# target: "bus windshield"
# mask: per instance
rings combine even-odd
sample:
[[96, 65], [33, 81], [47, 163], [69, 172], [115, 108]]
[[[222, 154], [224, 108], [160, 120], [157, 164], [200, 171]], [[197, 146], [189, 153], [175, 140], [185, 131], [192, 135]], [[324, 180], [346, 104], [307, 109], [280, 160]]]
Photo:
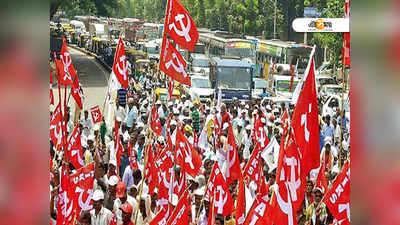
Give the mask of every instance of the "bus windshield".
[[296, 65], [298, 61], [298, 66], [297, 68], [300, 73], [304, 73], [308, 63], [310, 54], [311, 54], [311, 49], [305, 48], [289, 48], [288, 51], [287, 61], [290, 65], [290, 61], [291, 63], [292, 61], [293, 65]]
[[192, 64], [192, 66], [199, 67], [209, 67], [209, 60], [207, 59], [193, 59]]
[[192, 81], [192, 87], [199, 88], [211, 88], [211, 84], [209, 80], [207, 79], [200, 79], [194, 78], [190, 81]]
[[[276, 87], [275, 87], [277, 91], [284, 92], [289, 92], [289, 90], [290, 80], [278, 80], [276, 83]], [[292, 93], [296, 87], [298, 83], [298, 81], [293, 81], [293, 82]]]
[[217, 74], [218, 84], [218, 88], [225, 89], [239, 89], [250, 90], [251, 75], [251, 71], [250, 68], [246, 68], [226, 67], [220, 67], [216, 69], [218, 70]]
[[255, 55], [255, 53], [253, 49], [249, 48], [226, 48], [226, 55], [231, 56], [238, 56], [242, 58], [253, 58]]

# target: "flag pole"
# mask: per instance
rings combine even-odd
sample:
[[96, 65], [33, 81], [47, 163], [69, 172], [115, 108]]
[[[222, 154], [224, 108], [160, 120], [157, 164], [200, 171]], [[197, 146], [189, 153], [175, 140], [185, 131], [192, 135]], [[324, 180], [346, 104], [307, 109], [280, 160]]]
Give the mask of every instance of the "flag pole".
[[[343, 132], [342, 125], [344, 121], [345, 118], [343, 117], [345, 116], [344, 109], [344, 98], [345, 82], [345, 76], [346, 56], [347, 50], [346, 46], [347, 46], [346, 40], [344, 40], [344, 52], [342, 62], [342, 82], [341, 101], [341, 107], [340, 111], [341, 115], [341, 120], [339, 126], [341, 132], [340, 133], [340, 142], [339, 144], [340, 148], [339, 153], [342, 154], [343, 154], [343, 147], [342, 143], [343, 139]], [[339, 160], [339, 166], [341, 169], [343, 165], [342, 164], [341, 160]]]
[[[152, 134], [153, 133], [149, 127], [150, 127], [150, 123], [152, 115], [151, 116], [151, 112], [148, 118], [146, 130], [146, 135], [147, 133], [148, 137], [146, 140], [145, 147], [145, 153], [144, 168], [142, 172], [142, 181], [139, 188], [139, 201], [136, 207], [135, 216], [135, 225], [137, 222], [137, 220], [139, 209], [141, 198], [141, 197], [143, 190], [143, 185], [145, 177], [146, 166], [148, 161], [148, 151], [150, 151], [149, 144], [151, 144]], [[152, 94], [153, 100], [153, 105], [154, 103], [154, 93]]]

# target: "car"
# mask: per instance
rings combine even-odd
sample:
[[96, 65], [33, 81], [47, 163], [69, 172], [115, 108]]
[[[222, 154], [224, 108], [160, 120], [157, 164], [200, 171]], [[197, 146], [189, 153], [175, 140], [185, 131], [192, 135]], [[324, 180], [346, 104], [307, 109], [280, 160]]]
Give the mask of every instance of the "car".
[[252, 92], [252, 98], [267, 97], [273, 96], [274, 95], [273, 91], [269, 88], [268, 87], [268, 80], [267, 80], [263, 78], [255, 78], [253, 79], [254, 83], [254, 88]]
[[[332, 117], [334, 114], [337, 107], [341, 108], [342, 100], [341, 96], [339, 95], [332, 95], [327, 98], [327, 100], [323, 103], [322, 110], [322, 116], [330, 115]], [[345, 118], [346, 116], [349, 120], [350, 118], [350, 101], [348, 95], [347, 95], [345, 96], [344, 97], [344, 103], [343, 103], [345, 114]]]
[[337, 85], [337, 84], [336, 80], [332, 77], [328, 75], [317, 75], [316, 78], [318, 88], [322, 88], [325, 85]]
[[329, 84], [327, 85], [322, 86], [321, 91], [322, 89], [322, 93], [329, 96], [330, 95], [341, 95], [342, 91], [342, 86], [340, 85]]
[[203, 73], [203, 74], [208, 76], [210, 71], [210, 67], [209, 63], [210, 61], [208, 57], [206, 55], [202, 54], [191, 54], [190, 57], [190, 62], [191, 60], [190, 67], [190, 71], [192, 72]]
[[208, 77], [196, 75], [192, 76], [191, 77], [191, 87], [186, 90], [186, 91], [189, 95], [192, 101], [195, 100], [199, 100], [202, 102], [206, 102], [208, 98], [209, 99], [213, 98], [214, 94], [214, 90], [215, 89], [211, 88], [211, 83]]

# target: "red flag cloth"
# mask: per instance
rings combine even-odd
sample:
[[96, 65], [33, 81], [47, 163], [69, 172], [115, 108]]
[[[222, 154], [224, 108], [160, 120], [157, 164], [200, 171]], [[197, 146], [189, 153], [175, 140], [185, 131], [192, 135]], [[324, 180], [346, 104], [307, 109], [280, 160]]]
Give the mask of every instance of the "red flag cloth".
[[134, 151], [133, 150], [133, 146], [130, 142], [128, 148], [129, 160], [130, 167], [132, 171], [136, 171], [138, 168], [137, 158]]
[[342, 61], [346, 67], [349, 67], [350, 65], [350, 32], [345, 32], [344, 35], [342, 51]]
[[149, 224], [150, 225], [162, 225], [166, 224], [168, 218], [170, 213], [172, 210], [170, 206], [168, 204], [167, 210], [164, 208], [161, 209], [158, 213], [152, 220]]
[[73, 131], [72, 131], [67, 147], [67, 151], [68, 157], [70, 161], [75, 168], [75, 169], [79, 169], [85, 165], [85, 163], [82, 151], [81, 140], [81, 136], [79, 128], [79, 124], [76, 124]]
[[293, 126], [296, 142], [301, 151], [304, 174], [308, 175], [311, 169], [318, 168], [320, 164], [319, 124], [318, 117], [318, 107], [316, 86], [314, 68], [314, 59], [312, 56], [309, 71], [305, 78], [305, 80], [294, 111], [292, 116], [291, 125]]
[[102, 120], [102, 115], [99, 107], [98, 105], [93, 107], [90, 110], [91, 115], [93, 123], [95, 124], [101, 122]]
[[315, 187], [318, 187], [322, 189], [324, 194], [325, 193], [326, 193], [328, 189], [328, 182], [325, 174], [326, 170], [325, 171], [326, 166], [322, 163], [319, 170], [315, 185]]
[[173, 41], [183, 48], [187, 49], [191, 52], [193, 52], [199, 36], [194, 20], [191, 17], [188, 12], [182, 4], [177, 0], [169, 0], [167, 4], [167, 8], [164, 28], [166, 33], [171, 37]]
[[188, 210], [190, 210], [190, 204], [189, 200], [188, 191], [186, 190], [183, 194], [174, 210], [168, 220], [167, 225], [188, 225], [189, 223]]
[[60, 60], [56, 59], [55, 58], [56, 64], [58, 68], [58, 77], [57, 77], [59, 86], [60, 85], [72, 85], [73, 81], [73, 80], [77, 75], [75, 69], [73, 65], [71, 56], [68, 50], [67, 45], [65, 39], [63, 39], [63, 43], [60, 54]]
[[249, 211], [245, 221], [243, 225], [258, 225], [271, 224], [273, 223], [269, 223], [267, 218], [266, 215], [268, 203], [268, 196], [266, 196], [262, 197], [261, 195], [257, 195], [257, 197]]
[[[148, 159], [147, 157], [147, 162], [145, 166], [145, 173], [144, 171], [145, 178], [148, 182], [149, 186], [149, 192], [151, 196], [154, 194], [154, 190], [156, 186], [157, 186], [159, 182], [158, 179], [158, 175], [157, 173], [158, 167], [155, 162], [153, 151], [152, 152], [150, 146], [147, 146], [146, 149]], [[159, 192], [160, 194], [160, 189]]]
[[281, 142], [281, 152], [278, 163], [277, 175], [277, 179], [280, 182], [285, 182], [288, 187], [294, 211], [297, 211], [303, 201], [306, 187], [306, 180], [307, 174], [303, 173], [302, 168], [304, 162], [301, 158], [300, 151], [297, 146], [294, 137], [293, 132], [289, 132], [288, 137], [284, 137], [284, 138]]
[[270, 208], [267, 212], [267, 221], [273, 221], [273, 224], [286, 225], [297, 225], [297, 221], [295, 211], [293, 207], [292, 202], [290, 197], [290, 193], [287, 184], [284, 182], [277, 182], [277, 185], [274, 191], [270, 204]]
[[121, 164], [120, 165], [121, 156], [123, 152], [123, 147], [122, 142], [120, 137], [118, 135], [116, 142], [117, 140], [116, 153], [115, 151], [116, 155], [117, 166], [116, 169], [118, 174], [122, 177], [123, 175], [124, 174], [119, 174], [119, 169]]
[[185, 173], [184, 168], [181, 168], [179, 180], [178, 185], [175, 185], [174, 188], [174, 193], [178, 196], [182, 196], [183, 192], [185, 191], [187, 187], [186, 178], [186, 171]]
[[73, 97], [76, 103], [81, 110], [83, 109], [83, 102], [84, 98], [83, 93], [81, 87], [79, 83], [79, 82], [77, 75], [74, 79], [73, 84], [71, 86], [71, 94]]
[[245, 194], [245, 190], [243, 178], [244, 177], [240, 176], [239, 181], [238, 193], [236, 201], [236, 208], [235, 219], [236, 225], [240, 225], [244, 224], [245, 220], [245, 199], [246, 201]]
[[242, 176], [240, 168], [240, 160], [238, 154], [238, 152], [234, 135], [231, 123], [229, 122], [227, 146], [228, 146], [227, 153], [227, 159], [228, 159], [225, 173], [227, 184], [229, 185], [237, 179], [238, 179]]
[[122, 86], [126, 89], [127, 89], [128, 83], [127, 61], [127, 60], [122, 39], [120, 37], [119, 41], [115, 55], [114, 61], [112, 69], [117, 79], [121, 85]]
[[156, 133], [159, 136], [161, 136], [162, 129], [161, 124], [159, 117], [159, 116], [156, 105], [154, 104], [152, 109], [151, 122], [151, 128], [155, 134]]
[[211, 172], [205, 195], [205, 199], [209, 199], [211, 197], [209, 196], [214, 196], [214, 203], [215, 211], [213, 212], [220, 214], [224, 216], [228, 216], [229, 215], [233, 212], [234, 208], [233, 207], [234, 203], [227, 184], [218, 165], [218, 163], [215, 163], [212, 172]]
[[85, 211], [93, 209], [93, 204], [92, 197], [94, 190], [93, 191], [94, 179], [94, 163], [92, 163], [77, 170], [76, 173], [70, 176], [70, 181], [72, 189], [74, 192], [75, 208], [78, 215], [80, 215], [81, 211], [85, 210]]
[[50, 101], [50, 105], [53, 105], [54, 103], [54, 97], [52, 87], [53, 82], [52, 77], [52, 71], [50, 67], [50, 84], [49, 89]]
[[253, 133], [255, 138], [254, 143], [255, 143], [259, 142], [260, 144], [261, 151], [262, 151], [268, 146], [269, 140], [264, 128], [264, 127], [261, 121], [261, 116], [258, 116], [258, 117], [255, 121]]
[[350, 224], [350, 173], [349, 162], [346, 162], [343, 167], [342, 171], [338, 176], [333, 184], [331, 189], [326, 193], [323, 200], [327, 207], [339, 224]]
[[249, 184], [251, 180], [252, 181], [253, 181], [257, 184], [259, 184], [259, 180], [261, 175], [260, 172], [261, 171], [260, 168], [262, 167], [260, 153], [260, 143], [257, 143], [244, 169], [243, 176], [245, 178], [249, 179]]
[[58, 196], [57, 209], [57, 219], [56, 224], [59, 225], [66, 225], [72, 223], [73, 220], [75, 216], [74, 204], [74, 196], [73, 191], [72, 191], [70, 182], [68, 179], [67, 172], [64, 165], [61, 167], [60, 180], [60, 187]]
[[176, 163], [182, 167], [186, 167], [184, 169], [190, 176], [195, 177], [199, 174], [202, 163], [200, 155], [198, 153], [194, 148], [189, 142], [180, 129], [177, 130], [176, 139], [176, 143], [175, 148], [176, 152], [175, 154], [176, 160], [175, 158]]
[[191, 80], [188, 74], [185, 70], [187, 64], [183, 57], [182, 57], [180, 53], [164, 35], [160, 57], [159, 67], [161, 71], [162, 71], [173, 79], [179, 82], [179, 83], [191, 86]]
[[62, 119], [61, 104], [59, 103], [53, 112], [53, 113], [50, 120], [50, 137], [54, 145], [57, 146], [58, 142], [62, 135], [62, 126], [61, 128]]
[[115, 214], [116, 213], [112, 213], [112, 215], [109, 225], [117, 225], [117, 218]]

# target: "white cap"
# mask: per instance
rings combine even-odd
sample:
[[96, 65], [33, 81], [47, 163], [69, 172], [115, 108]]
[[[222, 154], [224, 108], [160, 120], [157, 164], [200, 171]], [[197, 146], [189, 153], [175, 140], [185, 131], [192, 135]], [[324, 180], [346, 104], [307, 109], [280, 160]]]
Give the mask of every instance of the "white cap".
[[266, 123], [266, 121], [264, 117], [262, 117], [261, 120], [262, 123]]
[[201, 187], [197, 189], [194, 191], [194, 195], [201, 196], [203, 196], [205, 193], [205, 186], [204, 186], [202, 187]]
[[179, 200], [177, 195], [175, 194], [173, 194], [172, 197], [172, 203], [171, 201], [172, 205], [177, 206]]
[[171, 120], [170, 122], [170, 126], [173, 125], [177, 125], [176, 121], [175, 120]]
[[249, 105], [245, 105], [245, 109], [249, 109], [251, 107]]
[[227, 129], [229, 126], [229, 125], [226, 121], [223, 125], [223, 130]]
[[159, 100], [157, 100], [156, 103], [156, 105], [161, 105], [161, 101]]
[[179, 114], [179, 110], [175, 108], [173, 110], [173, 114], [176, 114], [174, 115]]
[[342, 144], [343, 150], [347, 151], [349, 146], [348, 145], [346, 141], [344, 140], [343, 139]]
[[172, 102], [168, 102], [168, 107], [172, 106], [174, 104]]
[[247, 130], [251, 130], [251, 125], [249, 124], [244, 128]]
[[267, 105], [266, 108], [268, 110], [272, 110], [270, 105]]
[[119, 116], [117, 116], [116, 119], [119, 123], [120, 122], [122, 121], [122, 118]]
[[112, 176], [108, 179], [108, 184], [109, 186], [113, 186], [117, 185], [117, 184], [119, 181], [118, 177], [114, 175]]
[[245, 105], [245, 102], [243, 101], [240, 102], [241, 105]]
[[141, 127], [144, 128], [144, 123], [143, 122], [139, 122], [136, 127], [139, 128]]
[[125, 132], [123, 135], [123, 141], [126, 142], [130, 140], [130, 134], [129, 136], [128, 132]]
[[268, 126], [272, 127], [273, 125], [273, 123], [269, 121], [267, 122], [267, 126]]
[[116, 167], [117, 167], [117, 163], [115, 159], [110, 159], [109, 164], [114, 165]]
[[326, 138], [324, 139], [325, 145], [328, 144], [332, 145], [331, 144], [332, 142], [332, 138], [330, 136], [326, 136], [328, 137], [324, 137]]
[[186, 95], [182, 95], [181, 98], [186, 98]]
[[246, 109], [241, 112], [247, 114], [248, 111]]
[[95, 140], [95, 136], [92, 134], [90, 134], [87, 139], [89, 142], [89, 140], [94, 141]]
[[93, 194], [92, 199], [95, 201], [104, 200], [104, 194], [102, 190], [98, 189], [96, 189]]
[[134, 101], [135, 100], [131, 97], [129, 98], [128, 99], [128, 103], [133, 103]]
[[252, 114], [255, 115], [259, 112], [257, 110], [253, 110]]
[[159, 136], [158, 138], [158, 142], [164, 142], [164, 137], [163, 136]]

